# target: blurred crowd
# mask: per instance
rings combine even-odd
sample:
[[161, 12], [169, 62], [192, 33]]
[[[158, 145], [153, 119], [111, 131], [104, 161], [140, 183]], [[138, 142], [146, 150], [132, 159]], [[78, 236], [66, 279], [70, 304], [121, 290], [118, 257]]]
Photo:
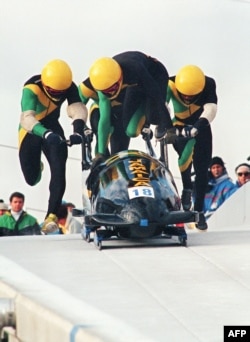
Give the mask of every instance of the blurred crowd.
[[13, 192], [10, 196], [8, 204], [2, 199], [0, 199], [0, 236], [27, 235], [39, 235], [62, 234], [76, 234], [81, 233], [82, 223], [81, 221], [74, 217], [73, 218], [72, 212], [75, 207], [73, 203], [63, 200], [59, 208], [58, 215], [56, 219], [56, 226], [52, 220], [52, 226], [50, 230], [46, 231], [43, 230], [44, 222], [39, 223], [37, 218], [33, 216], [26, 212], [24, 208], [25, 202], [25, 197], [23, 193], [17, 192]]

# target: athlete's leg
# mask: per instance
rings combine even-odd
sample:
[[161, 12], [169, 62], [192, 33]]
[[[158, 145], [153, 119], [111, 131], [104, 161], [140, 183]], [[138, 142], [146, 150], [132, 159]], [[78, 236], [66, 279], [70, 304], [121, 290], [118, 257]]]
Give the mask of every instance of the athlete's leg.
[[192, 189], [191, 171], [192, 165], [193, 152], [195, 144], [195, 139], [186, 140], [184, 139], [178, 139], [176, 143], [172, 145], [177, 152], [179, 156], [178, 160], [178, 164], [181, 175], [183, 187], [185, 189]]
[[35, 135], [30, 134], [26, 134], [20, 145], [19, 150], [19, 156], [21, 168], [26, 182], [32, 186], [36, 185], [41, 179], [41, 157], [42, 143], [42, 139]]
[[182, 139], [179, 139], [174, 145], [174, 147], [177, 152], [179, 156], [178, 160], [179, 170], [180, 170], [183, 187], [181, 198], [182, 204], [184, 210], [190, 210], [192, 203], [192, 198], [193, 186], [191, 177], [191, 173], [193, 152], [195, 144], [195, 139], [186, 140]]
[[[62, 144], [56, 145], [49, 144], [45, 139], [42, 146], [42, 150], [49, 164], [51, 176], [49, 186], [50, 195], [49, 196], [47, 215], [52, 213], [56, 215], [59, 207], [60, 207], [63, 196], [65, 191], [66, 183], [66, 163], [68, 155], [68, 148], [65, 142], [60, 143]], [[59, 123], [60, 122], [56, 122], [50, 128], [53, 132], [60, 135], [64, 140], [65, 138], [64, 133], [62, 128]]]
[[[95, 149], [95, 154], [97, 153], [98, 147], [98, 125], [100, 118], [100, 114], [99, 107], [97, 103], [95, 103], [91, 106], [89, 114], [90, 118], [90, 122], [91, 128], [93, 132], [95, 135], [96, 142]], [[109, 156], [110, 154], [108, 147], [107, 146], [106, 152], [106, 156]]]
[[201, 212], [203, 209], [204, 199], [206, 191], [208, 180], [208, 172], [209, 164], [211, 160], [212, 156], [212, 135], [210, 127], [206, 128], [207, 129], [202, 129], [199, 133], [196, 138], [196, 144], [194, 149], [193, 162], [195, 174], [195, 197], [194, 210]]
[[111, 136], [110, 141], [110, 145], [111, 155], [120, 151], [127, 150], [129, 146], [130, 140], [130, 138], [126, 133], [124, 129], [123, 123], [122, 112], [122, 108], [119, 106], [118, 108], [117, 106], [112, 108], [112, 113], [111, 117], [112, 125], [114, 128], [114, 130]]
[[138, 87], [132, 88], [127, 89], [124, 101], [122, 113], [123, 119], [123, 126], [127, 136], [132, 137], [136, 137], [140, 134], [143, 127], [146, 121], [145, 108], [146, 103], [146, 99], [144, 94], [142, 90]]
[[97, 134], [98, 128], [98, 124], [100, 117], [99, 106], [95, 103], [90, 107], [89, 116], [89, 117], [91, 128], [95, 136], [96, 142], [95, 148], [95, 152], [96, 154], [98, 143], [98, 139]]
[[66, 142], [59, 145], [49, 145], [45, 140], [43, 147], [43, 151], [48, 161], [50, 169], [51, 175], [49, 187], [50, 195], [49, 194], [48, 208], [47, 212], [46, 217], [51, 213], [57, 215], [57, 212], [61, 204], [63, 196], [65, 191], [66, 185], [66, 162], [68, 154]]

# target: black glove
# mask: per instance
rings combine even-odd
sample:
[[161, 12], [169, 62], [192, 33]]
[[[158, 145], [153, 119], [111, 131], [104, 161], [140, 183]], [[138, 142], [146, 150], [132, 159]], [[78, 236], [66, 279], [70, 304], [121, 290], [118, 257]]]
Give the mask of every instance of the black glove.
[[209, 124], [208, 120], [205, 118], [201, 118], [197, 120], [193, 126], [191, 125], [185, 126], [182, 131], [182, 135], [189, 138], [195, 137], [199, 132], [201, 128], [208, 126]]
[[178, 135], [178, 131], [175, 127], [171, 127], [173, 128], [167, 129], [165, 140], [167, 144], [174, 144], [176, 142]]
[[182, 130], [182, 135], [185, 137], [191, 138], [196, 136], [198, 133], [198, 129], [196, 127], [189, 125], [190, 126], [185, 126]]
[[77, 133], [75, 133], [69, 136], [69, 144], [70, 146], [75, 145], [81, 144], [83, 141], [83, 139], [81, 135]]
[[193, 126], [194, 127], [198, 130], [200, 130], [202, 128], [210, 125], [209, 121], [205, 118], [201, 118], [197, 120]]
[[62, 140], [61, 136], [57, 134], [52, 132], [53, 131], [47, 131], [43, 136], [43, 137], [49, 144], [53, 145], [57, 145], [61, 144]]

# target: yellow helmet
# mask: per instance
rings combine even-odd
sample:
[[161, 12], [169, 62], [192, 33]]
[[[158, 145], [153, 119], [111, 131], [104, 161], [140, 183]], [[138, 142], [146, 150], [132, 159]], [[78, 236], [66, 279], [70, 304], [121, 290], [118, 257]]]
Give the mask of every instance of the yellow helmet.
[[193, 96], [198, 94], [204, 89], [205, 83], [205, 76], [202, 70], [198, 67], [194, 65], [188, 65], [183, 67], [182, 67], [177, 74], [175, 78], [175, 85], [177, 90], [182, 94], [188, 95], [189, 96]]
[[90, 81], [93, 86], [96, 90], [103, 91], [103, 93], [110, 97], [110, 98], [114, 98], [120, 91], [122, 83], [122, 71], [120, 66], [113, 58], [105, 57], [97, 60], [93, 63], [89, 71], [89, 75]]
[[47, 63], [43, 69], [41, 74], [41, 78], [43, 86], [49, 88], [47, 89], [51, 89], [59, 91], [63, 91], [70, 87], [72, 82], [72, 73], [71, 69], [67, 63], [62, 60], [56, 59]]

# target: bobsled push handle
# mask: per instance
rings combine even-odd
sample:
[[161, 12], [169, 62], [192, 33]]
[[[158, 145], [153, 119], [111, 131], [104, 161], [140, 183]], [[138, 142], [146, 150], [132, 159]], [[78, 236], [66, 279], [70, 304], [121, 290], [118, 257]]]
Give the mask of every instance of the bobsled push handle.
[[151, 130], [148, 128], [147, 127], [143, 133], [142, 131], [142, 137], [145, 142], [146, 150], [149, 155], [154, 158], [158, 158], [157, 157], [151, 143]]
[[[92, 154], [91, 143], [93, 139], [93, 134], [91, 130], [90, 129], [86, 129], [84, 130], [83, 141], [81, 145], [82, 147], [82, 170], [89, 170], [91, 166], [92, 162]], [[63, 139], [62, 138], [61, 143], [68, 145], [66, 146], [71, 146], [70, 140]]]
[[160, 142], [160, 159], [168, 169], [169, 166], [168, 149], [168, 143], [166, 138], [163, 138]]
[[164, 163], [167, 168], [169, 168], [168, 148], [169, 143], [170, 144], [173, 144], [178, 141], [183, 140], [187, 141], [188, 140], [193, 139], [193, 137], [188, 137], [183, 135], [182, 132], [177, 129], [176, 128], [176, 133], [175, 133], [168, 138], [167, 134], [163, 139], [160, 140], [160, 160]]
[[84, 131], [84, 140], [82, 144], [82, 170], [89, 170], [91, 166], [92, 162], [92, 154], [91, 143], [93, 139], [93, 134], [91, 130], [87, 128]]

